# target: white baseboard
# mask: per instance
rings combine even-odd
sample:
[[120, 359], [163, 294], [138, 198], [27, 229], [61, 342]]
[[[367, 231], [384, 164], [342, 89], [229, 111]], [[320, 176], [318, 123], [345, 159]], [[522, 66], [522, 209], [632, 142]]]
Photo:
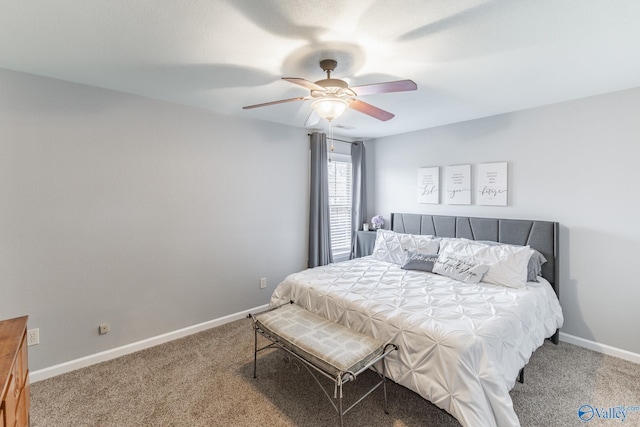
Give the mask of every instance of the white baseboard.
[[604, 354], [633, 362], [639, 364], [640, 364], [640, 354], [635, 353], [589, 340], [561, 332], [558, 338], [562, 341], [582, 347]]
[[[250, 313], [256, 313], [268, 309], [267, 304], [195, 325], [133, 343], [49, 367], [30, 372], [30, 382], [33, 383], [88, 366], [106, 361], [190, 335], [246, 317]], [[564, 333], [560, 331], [560, 340], [572, 344], [605, 354], [640, 364], [640, 354], [635, 353]]]
[[250, 313], [257, 313], [267, 309], [269, 306], [265, 304], [254, 308], [195, 325], [122, 346], [53, 366], [30, 372], [30, 382], [33, 383], [88, 366], [106, 361], [174, 340], [234, 321], [245, 317]]

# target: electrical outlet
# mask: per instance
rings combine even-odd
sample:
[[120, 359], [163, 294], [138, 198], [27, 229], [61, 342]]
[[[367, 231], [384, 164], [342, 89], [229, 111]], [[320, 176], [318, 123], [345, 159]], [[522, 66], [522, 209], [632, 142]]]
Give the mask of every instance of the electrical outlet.
[[101, 335], [104, 334], [108, 333], [110, 330], [110, 325], [107, 323], [103, 323], [99, 325], [99, 332]]
[[39, 344], [39, 328], [34, 328], [36, 329], [31, 329], [27, 331], [27, 345], [30, 346]]
[[265, 278], [260, 278], [260, 289], [262, 289], [266, 288], [267, 283], [267, 279]]

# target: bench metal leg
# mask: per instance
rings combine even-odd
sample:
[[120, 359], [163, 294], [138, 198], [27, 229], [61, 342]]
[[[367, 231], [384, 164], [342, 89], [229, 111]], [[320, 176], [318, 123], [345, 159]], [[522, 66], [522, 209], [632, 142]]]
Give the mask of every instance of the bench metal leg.
[[338, 406], [339, 406], [338, 411], [340, 418], [340, 427], [344, 427], [343, 418], [344, 414], [342, 402], [343, 396], [342, 388], [342, 384], [341, 383], [339, 387]]
[[254, 366], [253, 375], [254, 379], [257, 378], [257, 356], [258, 350], [257, 339], [257, 335], [258, 333], [256, 328], [254, 326]]
[[387, 402], [386, 378], [386, 364], [384, 359], [382, 359], [382, 383], [383, 387], [384, 403], [384, 410], [385, 414], [389, 414]]

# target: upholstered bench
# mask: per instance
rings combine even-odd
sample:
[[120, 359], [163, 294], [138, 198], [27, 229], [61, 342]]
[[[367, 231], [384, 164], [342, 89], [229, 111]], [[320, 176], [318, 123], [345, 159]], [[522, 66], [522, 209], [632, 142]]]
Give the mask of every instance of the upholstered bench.
[[[257, 378], [257, 353], [268, 348], [280, 348], [299, 361], [306, 367], [340, 416], [340, 425], [343, 426], [343, 416], [382, 384], [384, 395], [384, 410], [387, 414], [386, 378], [384, 358], [392, 351], [397, 349], [396, 344], [386, 344], [382, 341], [360, 333], [310, 312], [297, 305], [289, 303], [262, 313], [250, 316], [254, 322], [255, 340], [254, 363], [254, 378]], [[350, 381], [355, 381], [358, 375], [371, 367], [378, 375], [380, 380], [349, 407], [343, 410], [343, 385]], [[320, 382], [315, 373], [319, 373], [334, 382], [333, 399], [327, 390]], [[268, 339], [270, 343], [262, 348], [258, 348], [258, 333]], [[380, 367], [373, 366], [379, 362]]]

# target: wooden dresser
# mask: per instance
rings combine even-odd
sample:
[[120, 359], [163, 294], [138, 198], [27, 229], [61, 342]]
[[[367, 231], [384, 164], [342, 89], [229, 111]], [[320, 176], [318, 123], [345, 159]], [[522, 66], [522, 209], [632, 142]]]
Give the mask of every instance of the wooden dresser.
[[0, 322], [0, 427], [21, 427], [29, 425], [30, 392], [26, 335], [27, 337], [27, 316], [6, 320]]

